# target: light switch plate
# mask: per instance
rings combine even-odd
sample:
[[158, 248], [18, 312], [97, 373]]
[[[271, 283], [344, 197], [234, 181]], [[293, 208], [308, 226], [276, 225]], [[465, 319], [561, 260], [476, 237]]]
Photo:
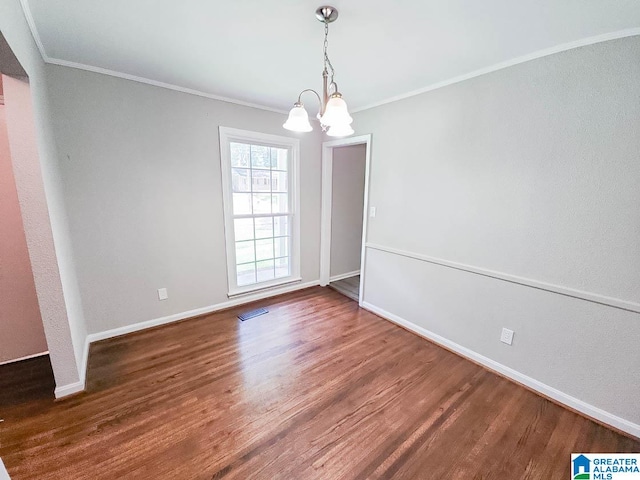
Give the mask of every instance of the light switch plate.
[[158, 289], [158, 296], [159, 300], [164, 300], [168, 299], [168, 293], [167, 288], [162, 288]]
[[370, 207], [370, 218], [375, 218], [376, 214], [376, 207]]

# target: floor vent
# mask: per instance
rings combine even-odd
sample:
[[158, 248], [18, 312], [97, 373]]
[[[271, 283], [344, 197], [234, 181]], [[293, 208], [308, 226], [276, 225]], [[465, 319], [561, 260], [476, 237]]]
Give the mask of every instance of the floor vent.
[[248, 320], [255, 317], [268, 313], [268, 310], [264, 308], [261, 308], [247, 312], [238, 315], [238, 318], [242, 321]]

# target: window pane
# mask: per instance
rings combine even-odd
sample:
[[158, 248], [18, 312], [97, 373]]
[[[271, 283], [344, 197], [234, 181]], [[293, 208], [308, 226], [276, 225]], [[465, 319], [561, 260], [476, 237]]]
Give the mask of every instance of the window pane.
[[275, 260], [275, 278], [285, 277], [290, 275], [289, 262], [289, 258], [279, 258]]
[[274, 270], [274, 260], [269, 260], [267, 261], [257, 262], [257, 280], [258, 282], [270, 280], [274, 279], [275, 275]]
[[252, 170], [252, 187], [254, 192], [270, 192], [271, 188], [271, 183], [270, 172], [265, 170]]
[[273, 237], [273, 217], [261, 217], [259, 218], [255, 218], [255, 232], [256, 238], [262, 238]]
[[235, 167], [249, 167], [250, 147], [248, 144], [244, 144], [232, 142], [230, 144], [231, 161], [231, 165]]
[[263, 239], [261, 240], [256, 240], [256, 260], [261, 261], [259, 260], [274, 259], [274, 244], [273, 239]]
[[255, 145], [251, 145], [251, 162], [252, 168], [256, 168], [269, 169], [271, 164], [270, 155], [270, 148], [265, 146]]
[[271, 148], [271, 160], [272, 168], [278, 170], [288, 170], [288, 149]]
[[278, 216], [274, 218], [274, 236], [285, 236], [290, 234], [288, 226], [289, 226], [289, 221], [288, 217], [284, 216]]
[[272, 203], [273, 213], [288, 213], [288, 194], [272, 194]]
[[275, 245], [275, 257], [284, 257], [289, 255], [289, 237], [280, 237], [274, 239]]
[[232, 187], [234, 192], [250, 192], [250, 184], [249, 180], [250, 176], [250, 170], [246, 169], [236, 168], [232, 168]]
[[254, 241], [242, 241], [240, 242], [236, 242], [236, 264], [241, 264], [255, 261], [255, 256]]
[[271, 194], [253, 194], [253, 214], [266, 214], [271, 213]]
[[255, 263], [248, 263], [250, 264], [238, 265], [236, 266], [237, 278], [237, 282], [238, 286], [241, 286], [256, 283], [256, 274]]
[[234, 223], [235, 241], [252, 240], [254, 237], [253, 222], [253, 218], [247, 218], [243, 219], [235, 219]]
[[271, 185], [274, 192], [288, 192], [288, 176], [287, 172], [271, 171], [272, 177]]
[[234, 215], [252, 214], [251, 203], [251, 193], [233, 193], [233, 211]]
[[[298, 260], [292, 257], [293, 234], [294, 204], [290, 194], [296, 188], [295, 179], [292, 175], [292, 160], [298, 151], [284, 138], [280, 147], [262, 145], [258, 134], [255, 138], [229, 141], [226, 148], [222, 148], [223, 161], [227, 163], [224, 169], [230, 172], [230, 177], [225, 179], [226, 185], [230, 190], [225, 197], [225, 227], [232, 229], [233, 234], [227, 237], [229, 241], [227, 251], [232, 270], [229, 285], [231, 294], [238, 288], [249, 291], [259, 286], [261, 282], [275, 283], [289, 279]], [[225, 158], [228, 152], [231, 158]]]

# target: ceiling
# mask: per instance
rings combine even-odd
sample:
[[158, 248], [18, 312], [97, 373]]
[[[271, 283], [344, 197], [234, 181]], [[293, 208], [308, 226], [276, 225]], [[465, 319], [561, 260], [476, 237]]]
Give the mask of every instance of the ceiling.
[[[25, 12], [47, 61], [93, 69], [102, 69], [202, 93], [280, 110], [288, 110], [303, 88], [321, 89], [323, 26], [313, 15], [321, 0], [136, 0], [22, 0]], [[340, 13], [339, 19], [330, 26], [329, 54], [336, 71], [336, 80], [351, 110], [361, 109], [525, 56], [534, 57], [549, 49], [560, 50], [568, 48], [570, 43], [593, 43], [593, 37], [612, 38], [640, 33], [640, 0], [625, 0], [331, 0]], [[306, 101], [311, 114], [317, 101], [311, 96]]]
[[[2, 33], [0, 31], [0, 73], [5, 75], [23, 77], [27, 77], [26, 73], [6, 41]], [[0, 74], [0, 96], [2, 93], [2, 80]]]

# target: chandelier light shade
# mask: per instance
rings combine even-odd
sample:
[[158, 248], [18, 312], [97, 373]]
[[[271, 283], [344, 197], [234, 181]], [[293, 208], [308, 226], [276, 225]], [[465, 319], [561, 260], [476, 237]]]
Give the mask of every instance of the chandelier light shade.
[[355, 132], [354, 131], [350, 124], [345, 125], [333, 126], [328, 128], [326, 134], [331, 137], [343, 137], [351, 135]]
[[309, 120], [308, 114], [302, 103], [296, 103], [290, 112], [287, 121], [282, 125], [285, 129], [296, 132], [309, 132], [313, 130]]
[[305, 89], [299, 94], [298, 99], [291, 110], [287, 120], [282, 126], [286, 129], [297, 132], [308, 132], [313, 129], [309, 121], [308, 113], [300, 99], [305, 92], [311, 92], [315, 94], [320, 104], [320, 110], [318, 114], [322, 130], [327, 132], [327, 136], [347, 136], [355, 133], [351, 125], [353, 120], [348, 111], [347, 105], [342, 96], [334, 79], [335, 72], [328, 55], [328, 30], [329, 24], [337, 19], [339, 12], [332, 6], [321, 6], [316, 11], [316, 16], [324, 25], [325, 32], [324, 41], [324, 69], [322, 73], [323, 81], [323, 87], [322, 96], [313, 89]]
[[337, 93], [334, 93], [326, 104], [324, 114], [320, 117], [321, 124], [325, 125], [328, 127], [332, 127], [336, 126], [341, 127], [349, 125], [353, 122], [353, 118], [349, 115], [346, 102], [342, 98], [341, 94]]

